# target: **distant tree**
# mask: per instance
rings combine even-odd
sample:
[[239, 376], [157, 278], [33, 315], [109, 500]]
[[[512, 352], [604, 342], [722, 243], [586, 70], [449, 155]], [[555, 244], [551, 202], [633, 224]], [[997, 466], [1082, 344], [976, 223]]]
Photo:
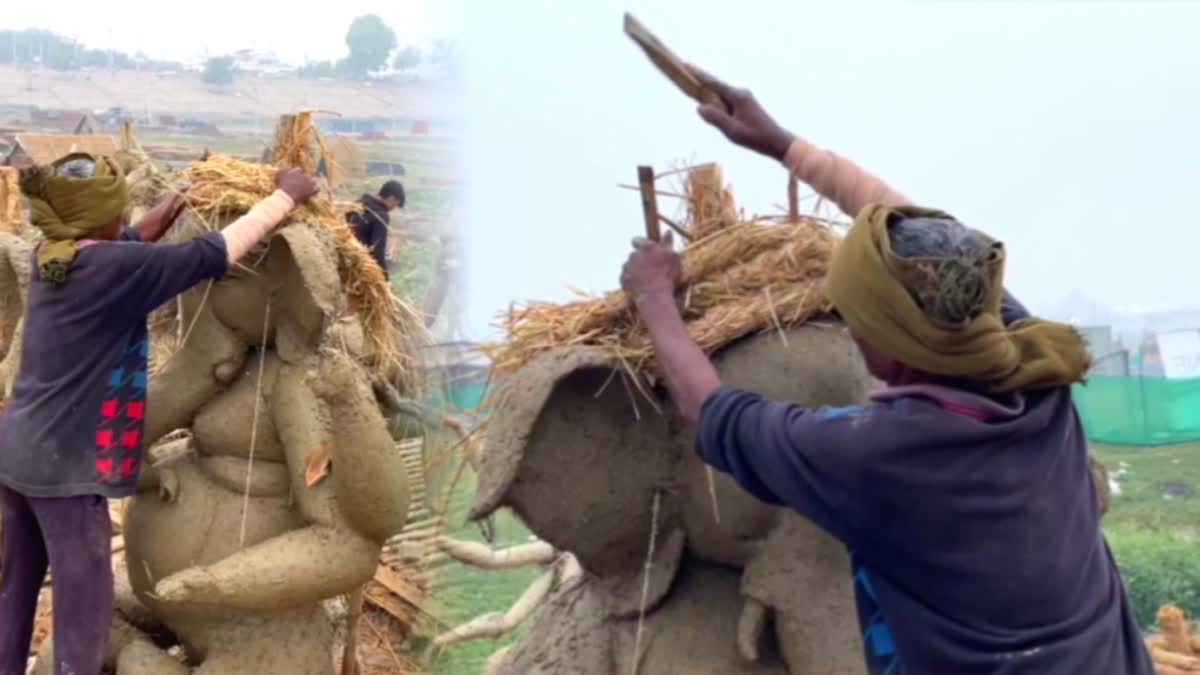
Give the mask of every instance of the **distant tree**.
[[434, 41], [430, 61], [441, 69], [442, 73], [448, 77], [453, 77], [457, 75], [459, 66], [459, 52], [456, 44], [452, 39], [442, 38]]
[[348, 72], [348, 68], [346, 60], [338, 61], [325, 61], [313, 62], [299, 68], [297, 72], [299, 77], [312, 79], [323, 78], [337, 78], [345, 76]]
[[393, 68], [402, 72], [413, 69], [420, 65], [422, 57], [420, 49], [414, 46], [408, 46], [398, 51], [393, 60]]
[[355, 19], [348, 30], [346, 41], [349, 51], [347, 63], [350, 73], [356, 77], [364, 77], [370, 73], [382, 69], [387, 63], [388, 57], [397, 44], [395, 33], [380, 17], [374, 14], [366, 14]]
[[235, 70], [233, 57], [228, 56], [209, 58], [204, 66], [203, 75], [203, 81], [208, 84], [220, 87], [228, 86], [233, 83], [234, 79]]
[[[0, 30], [0, 64], [25, 64], [38, 63], [60, 70], [71, 70], [83, 67], [112, 67], [118, 69], [132, 69], [139, 66], [129, 54], [112, 50], [89, 49], [70, 38], [40, 29], [17, 30]], [[141, 67], [157, 70], [177, 70], [181, 68], [181, 64], [164, 61], [147, 60]]]

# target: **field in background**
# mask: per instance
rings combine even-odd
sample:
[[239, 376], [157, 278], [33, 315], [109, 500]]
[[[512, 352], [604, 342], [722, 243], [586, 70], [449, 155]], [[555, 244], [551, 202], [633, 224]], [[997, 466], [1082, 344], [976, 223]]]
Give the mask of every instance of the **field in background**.
[[[506, 571], [484, 571], [454, 563], [446, 569], [441, 579], [437, 600], [439, 606], [438, 617], [453, 625], [488, 612], [504, 613], [541, 571], [537, 567]], [[479, 675], [487, 656], [511, 642], [524, 631], [520, 629], [502, 639], [473, 641], [451, 647], [433, 665], [431, 671], [440, 675]], [[449, 537], [483, 542], [479, 527], [464, 521], [474, 495], [475, 477], [468, 471], [453, 495], [447, 525]], [[528, 542], [532, 534], [508, 510], [501, 510], [496, 516], [496, 548]]]
[[[1146, 626], [1151, 625], [1153, 612], [1163, 603], [1172, 602], [1186, 607], [1193, 616], [1200, 617], [1200, 559], [1195, 554], [1200, 527], [1200, 443], [1153, 448], [1139, 447], [1095, 446], [1094, 451], [1116, 476], [1122, 494], [1115, 496], [1104, 526], [1140, 620]], [[537, 574], [534, 569], [488, 573], [454, 564], [447, 571], [439, 603], [449, 608], [442, 613], [443, 618], [461, 621], [489, 612], [505, 612]], [[473, 642], [450, 648], [432, 670], [443, 675], [478, 675], [487, 656], [522, 634], [520, 629], [504, 639]], [[464, 480], [454, 495], [449, 523], [453, 536], [482, 542], [477, 526], [464, 524], [465, 514], [474, 493], [474, 480]], [[506, 510], [497, 518], [497, 547], [527, 541], [531, 533]]]

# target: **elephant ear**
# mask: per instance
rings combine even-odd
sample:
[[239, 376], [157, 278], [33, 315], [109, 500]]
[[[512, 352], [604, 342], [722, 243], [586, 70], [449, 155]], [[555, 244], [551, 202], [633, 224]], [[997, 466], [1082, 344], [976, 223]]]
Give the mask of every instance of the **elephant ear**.
[[283, 228], [272, 238], [266, 268], [273, 284], [276, 305], [271, 314], [279, 319], [276, 328], [276, 350], [285, 361], [296, 362], [315, 350], [328, 323], [341, 315], [345, 308], [342, 292], [342, 284], [338, 271], [338, 255], [334, 241], [322, 228], [306, 224], [294, 224]]
[[556, 548], [573, 553], [587, 572], [604, 577], [642, 570], [650, 532], [655, 494], [660, 491], [657, 528], [660, 543], [679, 524], [673, 500], [678, 448], [673, 444], [667, 418], [657, 413], [645, 398], [623, 385], [618, 365], [599, 349], [575, 346], [542, 354], [506, 382], [490, 417], [479, 469], [479, 486], [470, 517], [478, 520], [507, 505], [537, 534]]

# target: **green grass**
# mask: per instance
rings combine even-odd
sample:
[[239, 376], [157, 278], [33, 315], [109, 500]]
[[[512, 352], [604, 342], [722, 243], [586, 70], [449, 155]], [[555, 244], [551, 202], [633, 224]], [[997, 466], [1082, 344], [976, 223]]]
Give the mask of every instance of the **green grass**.
[[1135, 614], [1143, 628], [1153, 628], [1155, 611], [1163, 604], [1173, 603], [1183, 607], [1192, 617], [1200, 617], [1200, 556], [1196, 555], [1200, 522], [1200, 444], [1190, 443], [1162, 447], [1096, 446], [1092, 450], [1114, 475], [1123, 469], [1125, 474], [1119, 478], [1122, 493], [1114, 498], [1104, 522], [1106, 535], [1121, 571]]
[[[1120, 477], [1122, 494], [1114, 499], [1110, 512], [1106, 517], [1106, 527], [1126, 527], [1157, 532], [1168, 531], [1185, 535], [1195, 535], [1200, 527], [1200, 442], [1178, 445], [1155, 447], [1111, 446], [1097, 445], [1092, 448], [1096, 456], [1114, 475], [1122, 468], [1126, 473], [1124, 477]], [[1171, 489], [1195, 492], [1191, 497], [1169, 495]]]
[[[506, 611], [541, 571], [533, 568], [490, 572], [455, 564], [445, 573], [437, 599], [439, 617], [453, 624], [465, 621], [484, 613]], [[522, 632], [521, 628], [502, 639], [472, 641], [450, 647], [433, 666], [433, 672], [442, 675], [478, 675], [488, 656], [517, 638]], [[474, 480], [468, 469], [452, 499], [448, 524], [451, 537], [473, 541], [483, 541], [479, 527], [473, 524], [463, 524], [475, 491]], [[496, 547], [525, 543], [531, 534], [508, 510], [502, 510], [496, 517]]]

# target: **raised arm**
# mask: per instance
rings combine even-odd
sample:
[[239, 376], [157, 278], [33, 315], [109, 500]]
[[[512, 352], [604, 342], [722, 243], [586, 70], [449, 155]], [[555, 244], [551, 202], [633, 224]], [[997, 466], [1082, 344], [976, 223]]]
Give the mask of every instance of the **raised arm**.
[[177, 194], [160, 203], [144, 214], [137, 224], [128, 230], [123, 238], [150, 243], [158, 242], [186, 207], [186, 202], [182, 195]]
[[219, 232], [208, 233], [188, 242], [152, 245], [132, 245], [122, 251], [122, 282], [131, 286], [131, 291], [125, 296], [138, 299], [127, 308], [145, 314], [202, 281], [222, 277], [228, 268], [283, 221], [295, 205], [304, 202], [316, 192], [316, 182], [298, 170], [282, 170], [277, 179], [278, 190], [255, 206], [246, 214]]
[[853, 162], [830, 151], [818, 147], [796, 136], [783, 157], [783, 163], [796, 178], [812, 187], [816, 192], [834, 203], [847, 215], [854, 217], [866, 206], [872, 204], [883, 204], [894, 206], [909, 204], [909, 200], [879, 178], [863, 169]]
[[906, 197], [854, 163], [827, 150], [822, 149], [786, 130], [774, 120], [748, 90], [731, 86], [703, 71], [695, 69], [701, 80], [721, 97], [727, 109], [709, 105], [701, 106], [699, 112], [702, 118], [718, 129], [730, 140], [738, 145], [780, 161], [800, 180], [809, 185], [823, 197], [835, 203], [843, 212], [853, 217], [866, 205], [876, 203], [897, 205], [909, 203]]

